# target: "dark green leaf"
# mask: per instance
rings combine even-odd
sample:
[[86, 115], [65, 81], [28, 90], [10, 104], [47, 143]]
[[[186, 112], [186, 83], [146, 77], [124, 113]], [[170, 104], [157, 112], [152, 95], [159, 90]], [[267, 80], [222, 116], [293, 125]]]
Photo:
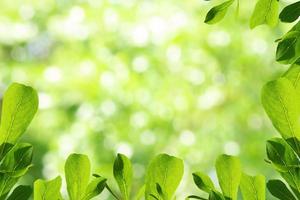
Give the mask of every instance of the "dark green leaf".
[[270, 180], [269, 182], [268, 180], [267, 187], [268, 189], [273, 196], [281, 200], [296, 200], [296, 198], [294, 196], [282, 181], [278, 180]]
[[19, 186], [14, 189], [14, 190], [10, 195], [7, 200], [25, 200], [29, 199], [30, 195], [31, 197], [32, 192], [32, 188], [30, 186], [20, 185]]
[[83, 200], [87, 200], [91, 199], [96, 196], [98, 195], [105, 189], [106, 185], [106, 179], [102, 177], [98, 177], [91, 181], [87, 187], [87, 189], [85, 193], [85, 196], [81, 199]]
[[229, 6], [231, 6], [234, 1], [235, 0], [229, 0], [219, 5], [212, 8], [207, 14], [204, 22], [208, 24], [213, 24], [218, 22], [223, 19], [226, 14], [227, 10], [228, 10]]
[[279, 16], [280, 20], [283, 22], [293, 22], [298, 19], [298, 18], [300, 15], [300, 1], [297, 2], [292, 4], [285, 7], [281, 12]]

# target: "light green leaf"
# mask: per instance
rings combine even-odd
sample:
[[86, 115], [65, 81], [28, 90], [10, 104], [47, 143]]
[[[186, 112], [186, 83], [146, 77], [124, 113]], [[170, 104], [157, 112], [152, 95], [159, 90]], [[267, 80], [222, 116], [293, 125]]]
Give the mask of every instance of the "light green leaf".
[[300, 91], [300, 86], [299, 88], [300, 84], [299, 85], [300, 77], [300, 65], [296, 64], [293, 64], [283, 76], [284, 77], [290, 80], [290, 81], [293, 85], [296, 90], [296, 91]]
[[254, 176], [250, 176], [246, 174], [243, 173], [242, 176], [240, 186], [243, 198], [243, 200], [265, 200], [265, 177], [261, 175]]
[[130, 196], [130, 192], [132, 180], [133, 172], [132, 173], [132, 168], [130, 160], [124, 155], [122, 154], [118, 154], [116, 158], [114, 163], [113, 170], [114, 177], [116, 181], [117, 182], [123, 198], [124, 200], [128, 200]]
[[300, 95], [296, 90], [291, 82], [286, 78], [281, 78], [277, 80], [269, 82], [263, 87], [262, 92], [262, 103], [265, 109], [265, 110], [272, 122], [275, 127], [280, 133], [285, 140], [294, 140], [294, 144], [297, 145], [295, 151], [300, 152], [299, 150], [298, 141], [300, 137], [300, 128], [299, 124], [300, 110]]
[[90, 182], [85, 193], [85, 195], [83, 199], [83, 200], [87, 200], [91, 199], [96, 196], [98, 195], [105, 189], [106, 185], [106, 179], [102, 177], [98, 177], [96, 178]]
[[252, 14], [250, 21], [250, 28], [254, 28], [259, 25], [263, 24], [267, 24], [272, 27], [276, 25], [278, 21], [278, 8], [279, 10], [278, 0], [258, 0], [258, 1]]
[[269, 182], [268, 180], [267, 187], [268, 189], [273, 196], [281, 200], [296, 200], [296, 199], [292, 193], [282, 181], [278, 180], [270, 180]]
[[71, 154], [68, 158], [65, 164], [65, 172], [67, 187], [68, 192], [70, 199], [71, 200], [81, 200], [84, 196], [89, 182], [90, 172], [90, 162], [87, 156], [86, 155], [78, 154]]
[[201, 172], [197, 172], [193, 173], [193, 178], [194, 182], [197, 186], [200, 189], [208, 193], [212, 191], [214, 188], [215, 190], [214, 185], [210, 178], [205, 174]]
[[141, 200], [145, 193], [145, 185], [143, 185], [138, 191], [134, 199], [135, 200]]
[[156, 196], [158, 196], [156, 185], [158, 183], [161, 187], [164, 193], [164, 194], [168, 200], [171, 199], [175, 192], [182, 178], [183, 174], [183, 168], [184, 170], [183, 162], [182, 160], [172, 156], [170, 156], [166, 154], [161, 154], [157, 156], [151, 161], [146, 173], [146, 178], [145, 199], [148, 200], [152, 200], [155, 198], [150, 195], [152, 194]]
[[1, 120], [0, 129], [0, 143], [8, 143], [15, 144], [19, 138], [25, 131], [31, 121], [37, 110], [38, 106], [38, 98], [37, 94], [33, 88], [26, 86], [21, 84], [13, 83], [7, 90], [4, 95], [3, 100]]
[[281, 12], [279, 16], [280, 20], [283, 22], [290, 22], [288, 23], [296, 21], [299, 18], [300, 14], [300, 1], [297, 2], [292, 4], [285, 7]]
[[216, 162], [216, 169], [217, 175], [221, 189], [225, 198], [231, 198], [232, 200], [236, 200], [237, 198], [238, 187], [239, 187], [241, 175], [241, 165], [239, 159], [233, 156], [226, 155], [223, 155], [219, 156]]
[[16, 187], [7, 199], [8, 200], [25, 200], [29, 199], [30, 195], [31, 197], [32, 192], [32, 188], [30, 186], [20, 185], [17, 187]]
[[207, 14], [204, 22], [208, 24], [214, 24], [218, 22], [223, 19], [226, 14], [226, 13], [228, 9], [232, 4], [235, 1], [233, 0], [229, 0], [221, 4], [216, 6], [209, 10], [209, 12]]
[[34, 200], [62, 200], [62, 197], [60, 192], [62, 180], [61, 179], [59, 176], [54, 179], [49, 181], [46, 181], [39, 179], [34, 182]]

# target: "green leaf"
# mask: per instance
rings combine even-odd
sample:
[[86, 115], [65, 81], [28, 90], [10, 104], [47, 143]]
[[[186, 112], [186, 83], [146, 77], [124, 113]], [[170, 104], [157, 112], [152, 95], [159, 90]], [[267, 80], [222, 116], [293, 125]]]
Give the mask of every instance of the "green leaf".
[[279, 16], [279, 17], [282, 22], [286, 22], [290, 23], [295, 21], [299, 18], [300, 14], [300, 1], [297, 2], [292, 4], [285, 7], [281, 12]]
[[[212, 191], [211, 191], [209, 196], [209, 200], [226, 200], [226, 198], [219, 192], [214, 190]], [[230, 198], [229, 200], [231, 200]]]
[[282, 39], [279, 41], [276, 52], [276, 61], [280, 62], [284, 64], [292, 64], [298, 60], [300, 56], [300, 31], [298, 30], [292, 30], [294, 31], [290, 31], [284, 35]]
[[167, 199], [171, 199], [175, 192], [182, 178], [183, 174], [183, 168], [184, 170], [183, 162], [182, 160], [172, 156], [170, 156], [166, 154], [161, 154], [157, 156], [151, 161], [151, 162], [147, 170], [146, 175], [146, 179], [145, 198], [146, 200], [150, 200], [154, 199], [154, 197], [150, 195], [152, 194], [158, 196], [156, 185], [158, 183], [161, 187]]
[[8, 89], [5, 93], [3, 98], [2, 113], [1, 117], [0, 134], [0, 143], [8, 143], [15, 144], [19, 138], [25, 131], [31, 121], [37, 110], [38, 106], [38, 98], [37, 94], [33, 88], [26, 86], [21, 84], [13, 83]]
[[144, 197], [145, 191], [145, 185], [143, 185], [138, 191], [135, 197], [134, 196], [134, 200], [138, 200], [142, 199], [143, 195]]
[[273, 196], [281, 200], [296, 200], [296, 199], [292, 193], [282, 181], [278, 180], [270, 180], [269, 182], [268, 180], [267, 187], [268, 189]]
[[283, 139], [279, 138], [274, 138], [272, 139], [267, 141], [267, 151], [268, 159], [272, 161], [272, 163], [278, 171], [282, 172], [286, 172], [290, 170], [290, 168], [299, 166], [299, 161], [293, 150]]
[[265, 110], [272, 122], [275, 127], [280, 133], [285, 140], [293, 139], [295, 144], [297, 145], [296, 152], [300, 152], [297, 140], [299, 140], [300, 136], [300, 128], [299, 124], [300, 110], [300, 96], [297, 92], [292, 83], [286, 78], [281, 78], [277, 80], [269, 82], [263, 87], [262, 92], [262, 103], [265, 109]]
[[207, 200], [206, 198], [203, 198], [196, 195], [191, 195], [186, 198], [187, 199], [194, 199]]
[[71, 200], [79, 200], [83, 198], [85, 194], [88, 185], [90, 174], [90, 162], [87, 156], [86, 155], [78, 154], [71, 154], [68, 158], [65, 164], [65, 172], [67, 187], [68, 192], [70, 199]]
[[216, 171], [220, 186], [225, 197], [225, 198], [229, 198], [233, 200], [236, 200], [237, 198], [238, 187], [239, 187], [241, 175], [241, 165], [239, 159], [233, 156], [226, 155], [223, 155], [219, 156], [216, 162]]
[[267, 24], [272, 27], [276, 25], [278, 20], [278, 8], [279, 10], [278, 0], [258, 0], [258, 1], [252, 14], [250, 21], [250, 27], [251, 29], [254, 28], [259, 25], [263, 24]]
[[25, 143], [20, 143], [18, 144], [17, 144], [7, 153], [2, 162], [0, 165], [0, 171], [1, 173], [5, 173], [10, 176], [15, 177], [19, 177], [25, 175], [25, 174], [32, 165], [31, 164], [33, 152], [33, 148], [31, 144]]
[[210, 178], [205, 174], [201, 172], [197, 172], [193, 173], [193, 178], [194, 182], [197, 186], [200, 189], [208, 193], [210, 193], [214, 188], [215, 190], [214, 185]]
[[113, 170], [114, 177], [116, 181], [117, 182], [123, 198], [124, 200], [128, 200], [130, 196], [130, 192], [132, 180], [133, 172], [132, 173], [132, 168], [130, 160], [124, 155], [122, 154], [118, 154], [116, 158], [114, 163]]
[[254, 176], [250, 176], [246, 174], [243, 173], [242, 176], [240, 186], [243, 198], [243, 200], [265, 200], [265, 177], [261, 175]]
[[8, 200], [25, 200], [29, 199], [30, 195], [31, 197], [32, 192], [32, 188], [30, 186], [20, 185], [19, 186], [14, 189], [14, 190], [7, 199]]
[[290, 80], [290, 81], [293, 85], [296, 90], [299, 91], [300, 87], [299, 88], [300, 84], [299, 85], [300, 77], [300, 65], [296, 64], [293, 64], [283, 76], [284, 77]]
[[216, 6], [209, 10], [209, 12], [207, 14], [204, 22], [208, 24], [214, 24], [218, 22], [223, 19], [226, 14], [226, 13], [228, 9], [232, 4], [235, 1], [233, 0], [229, 0], [221, 4]]
[[60, 178], [59, 176], [54, 179], [49, 181], [46, 181], [39, 179], [34, 182], [34, 200], [62, 200], [62, 197], [60, 191], [62, 182], [61, 177]]
[[90, 182], [85, 193], [85, 195], [83, 199], [83, 200], [87, 200], [91, 199], [96, 196], [100, 194], [105, 188], [106, 186], [106, 181], [108, 180], [102, 177], [98, 177], [96, 178]]

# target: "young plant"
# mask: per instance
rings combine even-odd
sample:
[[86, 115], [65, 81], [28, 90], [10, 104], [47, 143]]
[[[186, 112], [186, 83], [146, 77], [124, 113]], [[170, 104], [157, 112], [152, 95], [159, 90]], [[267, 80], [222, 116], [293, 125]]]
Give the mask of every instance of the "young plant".
[[32, 165], [31, 163], [32, 159], [33, 148], [31, 144], [25, 143], [18, 143], [18, 140], [25, 131], [36, 113], [38, 106], [38, 100], [37, 93], [30, 87], [21, 84], [13, 83], [4, 94], [3, 99], [1, 115], [0, 132], [0, 199], [15, 200], [26, 200], [31, 196], [32, 190], [30, 186], [23, 186], [21, 185], [17, 187], [11, 192], [11, 190], [22, 176], [24, 176]]
[[242, 173], [241, 166], [239, 159], [233, 156], [226, 155], [222, 155], [218, 157], [215, 165], [220, 187], [222, 192], [219, 192], [215, 187], [210, 177], [205, 174], [201, 172], [197, 172], [193, 173], [194, 182], [198, 188], [208, 194], [208, 197], [202, 197], [195, 195], [191, 195], [187, 198], [194, 199], [198, 199], [207, 200], [205, 199], [214, 200], [237, 200], [238, 190], [240, 186], [242, 194], [244, 200], [265, 200], [265, 180], [264, 176], [260, 175], [253, 177], [246, 174]]
[[[173, 199], [174, 194], [182, 178], [183, 174], [183, 161], [175, 157], [165, 154], [160, 154], [151, 161], [146, 173], [145, 184], [135, 196], [133, 199], [138, 200], [144, 196], [146, 200], [169, 200]], [[133, 173], [130, 160], [126, 156], [122, 154], [118, 154], [115, 160], [113, 170], [114, 178], [118, 185], [120, 191], [120, 195], [115, 194], [108, 185], [107, 188], [116, 199], [121, 200], [126, 200], [131, 199], [132, 194], [130, 194], [132, 178]]]
[[[100, 194], [104, 189], [106, 185], [106, 179], [98, 175], [93, 175], [94, 177], [90, 181], [91, 172], [90, 161], [86, 155], [78, 154], [71, 154], [67, 159], [65, 165], [65, 174], [67, 186], [68, 195], [70, 200], [88, 200]], [[62, 180], [59, 176], [54, 179], [49, 181], [45, 181], [40, 179], [34, 182], [34, 200], [63, 200], [62, 196], [60, 192], [61, 184]]]

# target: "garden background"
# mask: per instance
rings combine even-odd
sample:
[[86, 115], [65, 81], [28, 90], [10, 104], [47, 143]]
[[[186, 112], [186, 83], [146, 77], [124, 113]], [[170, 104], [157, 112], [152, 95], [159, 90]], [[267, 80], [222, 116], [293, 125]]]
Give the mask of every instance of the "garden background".
[[[33, 86], [39, 93], [40, 104], [38, 112], [22, 140], [32, 143], [34, 147], [34, 166], [22, 181], [30, 184], [37, 178], [53, 178], [63, 171], [64, 161], [72, 151], [89, 155], [95, 171], [106, 177], [112, 177], [112, 163], [117, 152], [121, 152], [132, 159], [134, 171], [134, 189], [140, 186], [144, 177], [145, 167], [156, 154], [164, 152], [183, 158], [185, 162], [185, 176], [177, 193], [179, 200], [195, 189], [190, 173], [201, 169], [216, 179], [213, 166], [217, 156], [222, 153], [240, 156], [244, 170], [251, 174], [262, 173], [269, 178], [278, 176], [266, 162], [265, 141], [271, 137], [278, 135], [263, 110], [260, 100], [261, 87], [268, 81], [278, 76], [288, 68], [275, 62], [276, 40], [288, 30], [289, 26], [282, 24], [275, 28], [261, 26], [251, 31], [248, 22], [255, 3], [248, 1], [241, 1], [241, 9], [237, 17], [231, 11], [220, 24], [212, 26], [203, 23], [205, 15], [212, 3], [201, 0], [182, 1], [178, 0], [105, 0], [101, 1], [87, 0], [70, 1], [34, 0], [0, 0], [0, 89], [1, 95], [10, 83], [19, 82]], [[104, 199], [108, 194], [104, 192], [99, 198]]]

